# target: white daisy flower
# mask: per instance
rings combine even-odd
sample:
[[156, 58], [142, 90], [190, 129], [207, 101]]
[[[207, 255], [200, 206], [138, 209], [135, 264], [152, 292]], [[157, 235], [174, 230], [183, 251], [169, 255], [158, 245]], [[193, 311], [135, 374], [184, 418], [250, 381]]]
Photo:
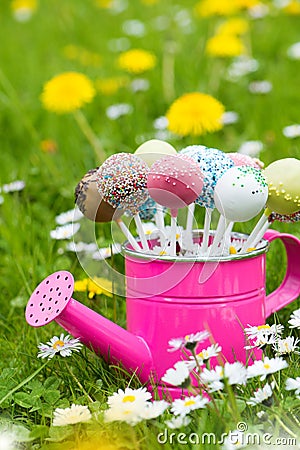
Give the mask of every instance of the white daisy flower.
[[300, 308], [299, 308], [292, 313], [288, 322], [290, 326], [289, 328], [300, 328]]
[[240, 384], [246, 384], [247, 376], [247, 370], [245, 366], [240, 362], [236, 362], [232, 363], [227, 362], [222, 366], [215, 366], [215, 368], [210, 370], [205, 367], [200, 375], [200, 379], [203, 384], [207, 385], [210, 392], [218, 390], [223, 389], [224, 385], [223, 380], [227, 378], [227, 382], [231, 385]]
[[266, 400], [272, 396], [273, 392], [272, 388], [274, 388], [274, 383], [270, 385], [268, 383], [262, 388], [258, 388], [256, 392], [254, 392], [254, 397], [250, 397], [250, 398], [246, 403], [249, 405], [254, 406], [264, 402]]
[[228, 111], [224, 112], [221, 118], [221, 123], [224, 125], [228, 125], [233, 124], [237, 122], [238, 122], [239, 118], [239, 114], [233, 111]]
[[121, 244], [117, 243], [113, 243], [112, 246], [105, 248], [100, 248], [95, 252], [93, 253], [92, 258], [94, 260], [103, 260], [109, 258], [113, 255], [121, 253], [122, 249], [122, 248]]
[[137, 388], [139, 389], [133, 389], [128, 387], [123, 391], [122, 389], [118, 389], [118, 391], [109, 396], [107, 402], [110, 408], [120, 408], [124, 406], [124, 404], [126, 408], [128, 405], [132, 407], [139, 407], [140, 405], [144, 406], [146, 402], [152, 398], [151, 393], [149, 393], [145, 387]]
[[262, 3], [257, 3], [259, 4], [254, 5], [248, 9], [248, 12], [249, 16], [253, 19], [259, 19], [263, 18], [269, 14], [269, 6]]
[[204, 341], [209, 338], [210, 334], [208, 331], [197, 331], [199, 332], [189, 334], [183, 337], [179, 338], [175, 338], [171, 339], [168, 343], [171, 348], [167, 351], [171, 352], [184, 348], [193, 348], [198, 344]]
[[239, 153], [245, 154], [252, 157], [258, 157], [261, 152], [263, 149], [263, 143], [260, 141], [254, 140], [250, 140], [243, 143], [242, 143], [238, 150], [238, 154]]
[[[158, 228], [155, 223], [151, 222], [143, 222], [142, 225], [143, 230], [146, 236], [150, 238], [154, 238], [158, 236], [155, 235], [158, 234], [159, 231]], [[156, 236], [153, 236], [154, 235]]]
[[158, 130], [165, 130], [167, 128], [168, 124], [169, 123], [167, 118], [165, 116], [161, 116], [156, 119], [155, 119], [153, 123], [153, 127]]
[[266, 412], [264, 411], [258, 411], [256, 414], [259, 419], [263, 419], [266, 415], [267, 416]]
[[7, 193], [17, 192], [23, 190], [25, 187], [25, 182], [21, 180], [17, 180], [13, 182], [10, 182], [12, 183], [2, 185], [2, 187], [0, 187], [0, 192]]
[[108, 118], [112, 120], [116, 120], [121, 117], [132, 113], [133, 109], [132, 105], [124, 103], [119, 103], [121, 104], [116, 104], [109, 106], [106, 110], [106, 114]]
[[200, 379], [203, 384], [208, 385], [214, 382], [219, 382], [223, 379], [224, 375], [224, 368], [221, 366], [217, 365], [212, 369], [204, 368], [201, 374], [200, 375]]
[[133, 405], [129, 404], [127, 405], [123, 405], [119, 407], [114, 407], [107, 409], [104, 413], [104, 421], [107, 422], [122, 421], [127, 423], [133, 426], [142, 421], [142, 413], [146, 406], [140, 404], [138, 405]]
[[300, 58], [300, 42], [296, 42], [287, 49], [287, 53], [288, 57], [295, 60], [299, 60]]
[[295, 124], [288, 126], [284, 127], [282, 131], [284, 136], [291, 139], [296, 138], [300, 136], [300, 124]]
[[271, 358], [266, 357], [262, 360], [256, 360], [252, 365], [247, 368], [247, 378], [251, 378], [253, 377], [260, 376], [260, 380], [263, 381], [268, 375], [276, 372], [288, 367], [287, 363], [283, 358], [279, 357]]
[[200, 395], [196, 395], [198, 396], [193, 396], [187, 397], [183, 399], [175, 399], [173, 403], [172, 404], [171, 411], [175, 416], [179, 415], [184, 416], [188, 414], [192, 411], [198, 409], [203, 409], [209, 401], [208, 399]]
[[168, 369], [162, 378], [162, 381], [168, 384], [175, 386], [183, 386], [187, 384], [187, 383], [190, 384], [190, 372], [188, 368], [187, 363], [186, 361], [177, 361], [179, 362], [175, 363], [174, 368], [172, 368]]
[[69, 223], [75, 222], [79, 220], [84, 217], [84, 216], [77, 206], [76, 207], [72, 209], [67, 211], [60, 214], [55, 217], [55, 220], [58, 225], [65, 225]]
[[70, 408], [60, 409], [62, 408], [56, 408], [54, 411], [53, 423], [51, 424], [54, 426], [65, 426], [78, 423], [85, 422], [89, 421], [92, 417], [91, 413], [87, 406], [72, 404]]
[[178, 416], [173, 418], [169, 420], [165, 421], [165, 425], [166, 424], [168, 428], [173, 429], [177, 429], [182, 427], [186, 427], [191, 422], [191, 418], [187, 416], [180, 416], [180, 415]]
[[253, 72], [257, 71], [259, 67], [259, 64], [257, 60], [250, 58], [246, 56], [240, 56], [242, 57], [235, 58], [231, 65], [229, 67], [227, 71], [227, 78], [232, 81], [236, 81], [237, 80], [241, 77]]
[[146, 28], [144, 23], [139, 20], [134, 19], [132, 20], [128, 20], [123, 23], [122, 29], [125, 34], [129, 36], [142, 37], [146, 34]]
[[245, 437], [245, 433], [239, 430], [233, 430], [228, 433], [224, 440], [224, 444], [221, 446], [222, 450], [237, 450], [246, 447], [248, 444], [247, 440]]
[[160, 401], [147, 402], [144, 409], [141, 414], [141, 418], [148, 420], [156, 418], [163, 414], [168, 407], [170, 406], [169, 403], [164, 400], [160, 400]]
[[212, 381], [214, 382], [209, 383], [207, 389], [209, 393], [212, 393], [223, 389], [224, 387], [224, 383], [221, 381]]
[[295, 379], [293, 378], [288, 378], [286, 381], [285, 389], [289, 391], [294, 390], [296, 395], [299, 396], [300, 396], [300, 377], [296, 377]]
[[199, 365], [199, 366], [203, 365], [206, 361], [213, 357], [216, 357], [221, 352], [222, 348], [219, 344], [212, 344], [212, 345], [202, 350], [196, 355], [196, 359], [192, 356], [190, 356], [190, 361], [188, 361], [188, 365], [190, 369], [194, 369], [195, 368]]
[[78, 338], [72, 338], [68, 335], [64, 336], [63, 332], [59, 337], [55, 336], [50, 339], [46, 344], [40, 343], [38, 346], [39, 352], [37, 356], [43, 359], [46, 358], [50, 359], [54, 357], [55, 354], [59, 353], [63, 357], [70, 356], [73, 351], [79, 352], [82, 346]]
[[272, 83], [266, 80], [261, 80], [263, 81], [254, 81], [250, 83], [249, 82], [248, 88], [250, 93], [255, 94], [266, 94], [272, 91], [273, 85], [272, 87]]
[[283, 330], [284, 330], [284, 326], [280, 324], [272, 324], [274, 325], [263, 324], [265, 325], [253, 326], [248, 325], [244, 330], [246, 334], [249, 339], [258, 339], [258, 340], [273, 336], [277, 337], [282, 334]]
[[66, 244], [66, 250], [74, 252], [81, 252], [92, 253], [96, 251], [98, 247], [96, 243], [85, 243], [81, 241], [76, 243], [72, 241]]
[[137, 78], [133, 80], [130, 85], [130, 90], [131, 88], [132, 92], [137, 92], [146, 91], [149, 89], [150, 85], [150, 84], [149, 80], [142, 78]]
[[277, 355], [289, 354], [294, 352], [296, 353], [300, 353], [297, 351], [299, 348], [298, 344], [300, 339], [296, 338], [295, 340], [294, 336], [289, 336], [285, 338], [277, 340], [275, 344], [273, 344], [273, 348]]
[[52, 239], [59, 240], [70, 239], [76, 234], [80, 227], [80, 224], [76, 222], [77, 223], [71, 223], [66, 225], [60, 226], [55, 229], [50, 231], [50, 236]]
[[231, 385], [242, 384], [246, 384], [247, 376], [247, 368], [240, 362], [236, 362], [232, 363], [226, 362], [224, 366], [224, 378], [228, 379], [228, 383]]

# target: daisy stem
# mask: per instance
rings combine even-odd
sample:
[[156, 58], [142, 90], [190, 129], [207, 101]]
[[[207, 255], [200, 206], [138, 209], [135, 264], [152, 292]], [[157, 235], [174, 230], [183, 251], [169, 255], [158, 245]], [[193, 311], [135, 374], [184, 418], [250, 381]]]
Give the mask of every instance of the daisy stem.
[[79, 127], [91, 145], [95, 153], [95, 155], [97, 159], [97, 164], [101, 163], [105, 160], [106, 156], [103, 148], [98, 138], [92, 129], [87, 120], [84, 114], [79, 110], [77, 110], [73, 112], [74, 117]]
[[82, 391], [87, 397], [92, 404], [94, 401], [89, 395], [80, 382], [73, 372], [69, 365], [66, 362], [66, 365], [71, 375], [75, 381], [76, 383]]
[[48, 361], [47, 361], [38, 369], [33, 373], [26, 378], [20, 383], [12, 389], [0, 399], [0, 404], [1, 404], [13, 394], [30, 381], [40, 372], [41, 372], [48, 363]]
[[233, 390], [231, 386], [227, 381], [225, 377], [224, 381], [229, 400], [232, 413], [232, 415], [234, 419], [236, 422], [237, 424], [240, 420], [240, 416], [237, 405], [235, 396]]

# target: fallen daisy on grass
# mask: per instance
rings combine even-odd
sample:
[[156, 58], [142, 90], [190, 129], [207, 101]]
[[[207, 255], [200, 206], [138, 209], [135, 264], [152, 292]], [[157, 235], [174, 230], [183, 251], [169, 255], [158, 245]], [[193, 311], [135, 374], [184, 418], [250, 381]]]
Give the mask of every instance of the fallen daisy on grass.
[[263, 403], [271, 397], [272, 397], [273, 391], [273, 390], [275, 383], [271, 383], [271, 385], [267, 383], [263, 388], [258, 388], [256, 392], [254, 392], [254, 396], [249, 399], [246, 403], [249, 405], [254, 406]]
[[291, 328], [300, 328], [300, 308], [299, 308], [292, 313], [288, 322], [290, 326], [288, 327]]
[[62, 226], [56, 227], [56, 229], [50, 231], [50, 237], [53, 239], [57, 240], [70, 239], [76, 234], [80, 227], [80, 223], [71, 223]]
[[198, 396], [193, 396], [187, 397], [183, 399], [175, 399], [171, 407], [171, 411], [175, 416], [180, 415], [180, 416], [184, 416], [188, 414], [192, 411], [198, 409], [203, 409], [209, 401], [208, 398], [206, 398], [200, 395], [196, 395]]
[[79, 352], [82, 346], [78, 338], [72, 338], [68, 335], [64, 336], [63, 332], [59, 337], [55, 336], [50, 339], [46, 344], [40, 343], [38, 346], [39, 352], [37, 357], [42, 359], [46, 358], [50, 359], [54, 357], [58, 352], [62, 357], [71, 356], [73, 351]]
[[60, 214], [55, 217], [55, 220], [58, 225], [65, 225], [79, 220], [85, 216], [81, 213], [81, 212], [78, 207], [76, 207], [72, 209], [67, 211]]
[[54, 412], [53, 422], [52, 425], [55, 426], [65, 426], [78, 423], [85, 422], [89, 421], [92, 417], [91, 413], [87, 406], [72, 404], [71, 407], [63, 409], [59, 408], [55, 409]]
[[251, 378], [259, 376], [261, 381], [265, 380], [268, 375], [279, 371], [283, 369], [288, 367], [288, 363], [284, 359], [280, 357], [270, 358], [266, 357], [262, 360], [258, 360], [254, 361], [253, 365], [249, 366], [247, 369], [247, 378]]

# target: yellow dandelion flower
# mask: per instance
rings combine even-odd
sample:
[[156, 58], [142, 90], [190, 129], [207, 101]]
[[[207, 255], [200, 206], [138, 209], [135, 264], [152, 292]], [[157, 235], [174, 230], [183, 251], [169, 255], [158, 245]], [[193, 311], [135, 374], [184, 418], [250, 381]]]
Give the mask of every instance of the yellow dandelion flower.
[[86, 278], [82, 280], [79, 280], [74, 283], [74, 292], [87, 292], [88, 298], [93, 299], [96, 295], [100, 295], [102, 294], [107, 296], [112, 297], [112, 282], [106, 279], [98, 277], [92, 278], [94, 279]]
[[144, 72], [153, 68], [156, 64], [156, 56], [152, 53], [148, 51], [141, 49], [131, 49], [121, 54], [118, 59], [118, 63], [119, 67], [129, 72], [129, 73], [138, 74]]
[[202, 135], [208, 132], [213, 132], [221, 129], [223, 125], [222, 126], [221, 118], [225, 110], [224, 106], [217, 100], [210, 95], [197, 92], [185, 94], [177, 99], [170, 107], [166, 115], [168, 122], [168, 129], [176, 134], [183, 136], [189, 136], [187, 135], [197, 136]]
[[41, 100], [45, 109], [57, 113], [69, 113], [81, 108], [84, 104], [91, 102], [95, 95], [96, 91], [92, 83], [88, 77], [83, 74], [75, 72], [65, 72], [54, 77], [44, 85], [43, 91], [41, 95]]
[[97, 89], [101, 94], [109, 96], [114, 94], [122, 87], [126, 85], [128, 81], [126, 77], [110, 77], [112, 78], [99, 79], [95, 81], [95, 85]]
[[95, 0], [95, 5], [100, 8], [107, 9], [111, 8], [113, 3], [113, 1], [111, 0]]
[[37, 1], [35, 0], [13, 0], [11, 3], [11, 7], [13, 11], [16, 11], [22, 9], [27, 9], [31, 11], [34, 11], [37, 7]]
[[159, 0], [141, 0], [141, 3], [148, 6], [149, 5], [153, 5], [157, 4]]
[[297, 0], [291, 0], [283, 9], [283, 10], [286, 14], [295, 15], [299, 15], [300, 13], [300, 2]]
[[195, 6], [195, 15], [199, 17], [207, 17], [217, 15], [225, 16], [234, 15], [239, 12], [241, 8], [237, 0], [200, 0]]
[[207, 41], [206, 46], [206, 50], [207, 54], [211, 56], [222, 57], [233, 57], [242, 55], [246, 53], [246, 49], [242, 41], [237, 36], [228, 34], [219, 34], [212, 37]]
[[249, 28], [249, 24], [247, 20], [240, 18], [231, 18], [219, 25], [217, 29], [217, 34], [221, 34], [242, 35], [248, 32]]

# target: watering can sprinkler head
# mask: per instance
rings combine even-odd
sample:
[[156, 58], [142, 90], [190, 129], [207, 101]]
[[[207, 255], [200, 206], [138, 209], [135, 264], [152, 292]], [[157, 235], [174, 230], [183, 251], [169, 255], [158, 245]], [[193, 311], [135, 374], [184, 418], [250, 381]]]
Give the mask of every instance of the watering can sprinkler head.
[[25, 316], [28, 324], [34, 327], [40, 327], [49, 323], [54, 320], [68, 332], [75, 337], [80, 339], [85, 345], [93, 350], [107, 361], [117, 364], [122, 364], [127, 371], [131, 372], [135, 372], [142, 382], [148, 381], [152, 371], [152, 356], [148, 346], [144, 339], [126, 330], [114, 323], [72, 298], [74, 284], [74, 280], [72, 274], [66, 271], [60, 271], [52, 274], [46, 278], [36, 287], [29, 300], [26, 309]]

